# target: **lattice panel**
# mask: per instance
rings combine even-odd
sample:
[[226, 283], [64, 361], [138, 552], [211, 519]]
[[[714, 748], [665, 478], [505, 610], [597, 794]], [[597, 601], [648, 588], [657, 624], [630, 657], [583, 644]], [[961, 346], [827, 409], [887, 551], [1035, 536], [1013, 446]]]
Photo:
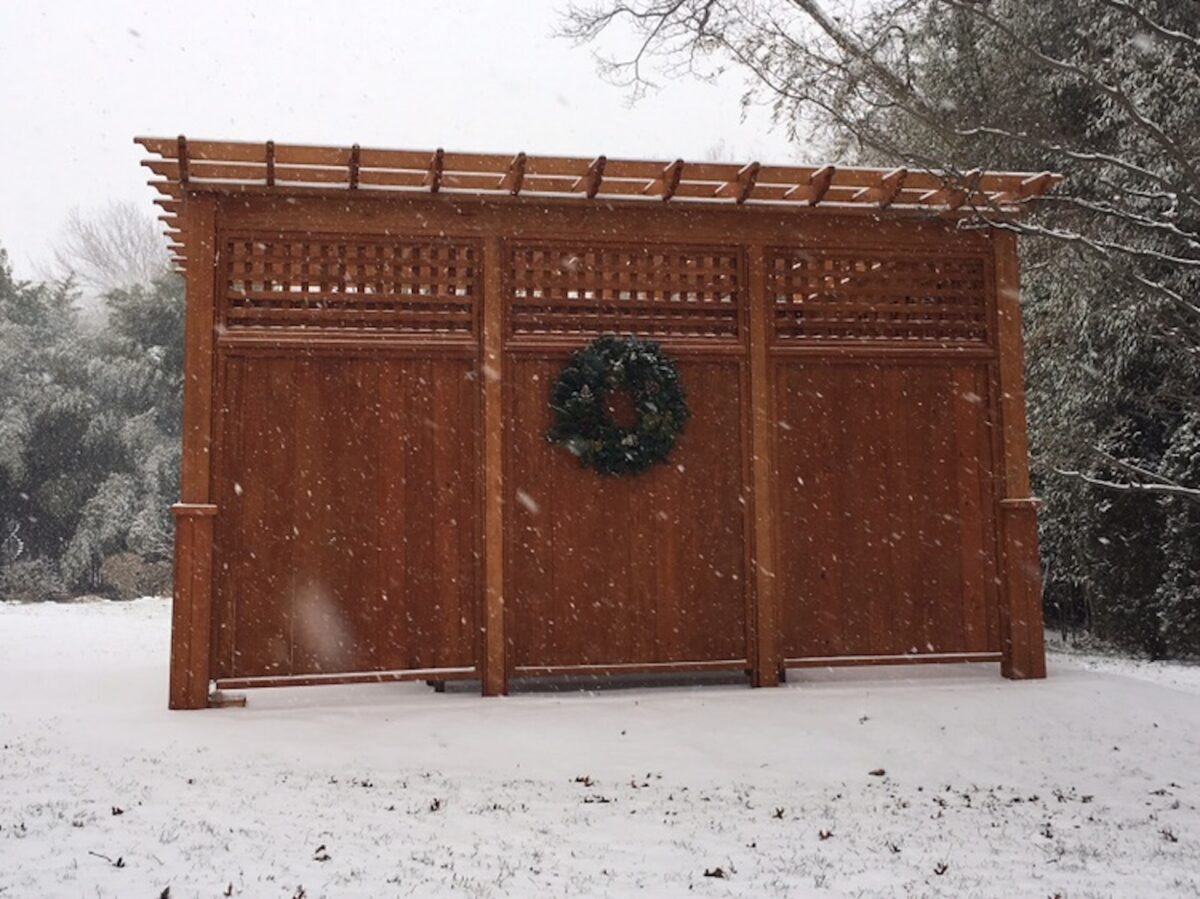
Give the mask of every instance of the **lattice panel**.
[[696, 335], [737, 337], [739, 325], [740, 256], [737, 250], [721, 248], [608, 247], [520, 243], [509, 246], [509, 290], [511, 301], [511, 325], [513, 334], [603, 333], [608, 332], [686, 336]]
[[775, 249], [768, 251], [768, 291], [774, 302], [775, 339], [786, 341], [887, 341], [950, 344], [986, 344], [989, 340], [985, 261], [978, 257], [903, 255], [871, 251], [835, 251], [819, 249]]
[[478, 250], [468, 243], [365, 238], [328, 238], [248, 235], [228, 237], [223, 245], [226, 280], [225, 323], [230, 328], [312, 328], [384, 332], [471, 333], [474, 328], [476, 299], [478, 295]]

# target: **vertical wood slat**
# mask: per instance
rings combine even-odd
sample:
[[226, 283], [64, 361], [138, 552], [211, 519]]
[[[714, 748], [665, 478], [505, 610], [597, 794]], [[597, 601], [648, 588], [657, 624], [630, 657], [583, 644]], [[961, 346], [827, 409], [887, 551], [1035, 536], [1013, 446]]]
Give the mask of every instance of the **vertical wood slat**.
[[214, 304], [216, 217], [215, 200], [205, 197], [188, 197], [182, 213], [187, 239], [188, 260], [186, 278], [185, 351], [181, 503], [174, 508], [177, 530], [173, 597], [170, 708], [195, 709], [207, 707], [210, 661], [212, 590], [212, 546], [214, 506], [210, 504], [211, 479]]
[[1015, 234], [998, 230], [994, 233], [998, 355], [1000, 394], [998, 398], [1002, 431], [1002, 486], [1000, 508], [1002, 570], [1005, 583], [1000, 601], [1000, 620], [1002, 651], [1002, 675], [1013, 679], [1042, 678], [1046, 675], [1040, 568], [1036, 519], [1037, 500], [1030, 496], [1020, 304], [1019, 272]]
[[772, 401], [767, 347], [770, 329], [765, 249], [760, 245], [748, 248], [748, 295], [750, 330], [750, 374], [752, 409], [752, 470], [754, 525], [753, 538], [755, 635], [753, 682], [755, 686], [774, 686], [779, 683], [780, 669], [774, 535], [772, 458]]
[[483, 695], [504, 695], [507, 691], [507, 671], [505, 626], [503, 508], [503, 352], [504, 298], [502, 292], [502, 247], [499, 237], [488, 236], [483, 244], [483, 341], [481, 378], [484, 415], [484, 618]]

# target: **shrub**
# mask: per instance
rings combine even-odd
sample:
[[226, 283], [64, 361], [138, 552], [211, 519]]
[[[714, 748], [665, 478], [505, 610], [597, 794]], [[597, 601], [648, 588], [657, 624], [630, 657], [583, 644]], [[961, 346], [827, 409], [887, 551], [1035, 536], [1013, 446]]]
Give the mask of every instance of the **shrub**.
[[117, 599], [128, 600], [148, 595], [162, 595], [170, 592], [171, 574], [171, 563], [161, 561], [146, 561], [134, 553], [123, 552], [111, 555], [104, 559], [100, 567], [100, 581], [105, 592]]
[[65, 600], [70, 597], [64, 582], [55, 565], [47, 559], [17, 560], [0, 569], [0, 600], [27, 603]]

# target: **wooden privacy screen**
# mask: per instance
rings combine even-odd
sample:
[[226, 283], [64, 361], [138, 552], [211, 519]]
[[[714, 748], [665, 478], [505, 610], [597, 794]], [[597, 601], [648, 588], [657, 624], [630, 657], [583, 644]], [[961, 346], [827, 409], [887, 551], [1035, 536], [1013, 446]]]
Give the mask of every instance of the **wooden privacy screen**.
[[[186, 190], [181, 210], [189, 288], [183, 501], [179, 516], [171, 698], [173, 707], [202, 707], [211, 689], [356, 680], [480, 678], [487, 693], [503, 693], [513, 675], [743, 669], [760, 685], [776, 683], [785, 666], [995, 660], [1010, 678], [1044, 674], [1036, 536], [1026, 459], [1015, 244], [1007, 233], [957, 230], [948, 218], [787, 212], [681, 204], [648, 205], [461, 196], [383, 197], [213, 189]], [[693, 416], [668, 463], [631, 478], [600, 477], [548, 442], [550, 387], [571, 352], [606, 332], [655, 339], [676, 359]]]
[[[743, 257], [739, 247], [613, 244], [594, 239], [567, 242], [505, 243], [507, 310], [504, 419], [507, 454], [506, 593], [509, 604], [510, 664], [518, 674], [623, 669], [646, 666], [747, 667], [747, 461], [743, 425], [745, 421]], [[696, 425], [678, 444], [669, 464], [632, 478], [603, 477], [581, 469], [573, 457], [543, 440], [552, 420], [547, 393], [570, 351], [604, 332], [634, 333], [672, 345], [677, 338], [702, 338], [678, 363]]]

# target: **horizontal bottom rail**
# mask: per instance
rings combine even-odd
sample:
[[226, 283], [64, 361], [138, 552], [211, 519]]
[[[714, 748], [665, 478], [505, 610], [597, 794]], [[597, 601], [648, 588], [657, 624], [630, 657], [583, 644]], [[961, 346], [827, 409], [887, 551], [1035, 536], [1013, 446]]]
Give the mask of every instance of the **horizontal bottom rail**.
[[865, 655], [788, 658], [783, 662], [786, 667], [822, 667], [911, 664], [964, 663], [1000, 663], [1002, 656], [1000, 652], [968, 652], [966, 653], [930, 653], [883, 655]]
[[228, 690], [300, 686], [333, 685], [365, 683], [381, 683], [420, 680], [457, 680], [479, 678], [479, 668], [471, 667], [455, 668], [438, 668], [395, 670], [372, 672], [362, 672], [219, 678], [215, 682], [216, 690]]
[[626, 674], [685, 673], [711, 671], [744, 670], [750, 666], [746, 659], [730, 659], [724, 660], [647, 663], [622, 663], [586, 665], [540, 666], [516, 666], [513, 671], [515, 676], [605, 676]]

